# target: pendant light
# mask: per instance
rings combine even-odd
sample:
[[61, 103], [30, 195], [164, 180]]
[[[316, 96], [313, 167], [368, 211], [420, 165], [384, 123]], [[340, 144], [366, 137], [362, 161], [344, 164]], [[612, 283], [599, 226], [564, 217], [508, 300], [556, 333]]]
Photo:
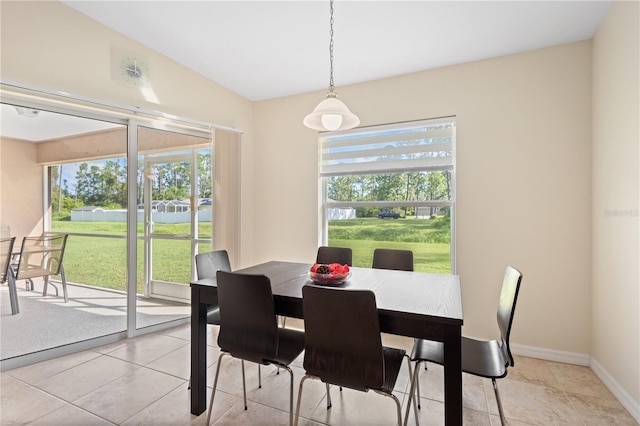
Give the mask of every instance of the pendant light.
[[323, 131], [331, 131], [351, 129], [359, 125], [360, 121], [358, 117], [350, 111], [346, 105], [341, 101], [337, 97], [333, 80], [333, 0], [330, 0], [330, 42], [329, 46], [330, 60], [330, 76], [329, 87], [326, 99], [320, 102], [313, 111], [304, 118], [303, 123], [306, 127], [316, 130]]

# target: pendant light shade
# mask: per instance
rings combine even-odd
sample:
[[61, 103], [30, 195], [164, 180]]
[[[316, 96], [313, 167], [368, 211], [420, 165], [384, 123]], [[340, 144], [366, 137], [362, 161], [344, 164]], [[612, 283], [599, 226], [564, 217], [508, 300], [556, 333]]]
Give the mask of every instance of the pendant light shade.
[[335, 93], [330, 92], [325, 100], [320, 102], [313, 111], [304, 118], [303, 123], [306, 127], [320, 131], [331, 131], [351, 129], [359, 125], [360, 121], [358, 117], [350, 111], [346, 105], [336, 97]]
[[330, 77], [329, 90], [326, 96], [326, 99], [320, 102], [313, 111], [304, 118], [303, 123], [306, 127], [320, 131], [331, 131], [352, 129], [360, 124], [359, 118], [349, 110], [349, 109], [342, 101], [338, 100], [334, 90], [333, 75], [333, 0], [330, 0], [330, 43], [329, 47], [330, 55]]

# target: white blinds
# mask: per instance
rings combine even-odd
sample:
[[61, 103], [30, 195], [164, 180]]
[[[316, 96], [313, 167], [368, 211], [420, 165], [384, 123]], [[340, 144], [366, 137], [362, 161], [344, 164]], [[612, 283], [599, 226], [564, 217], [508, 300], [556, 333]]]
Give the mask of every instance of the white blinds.
[[321, 140], [321, 157], [320, 176], [325, 177], [364, 174], [372, 174], [417, 171], [453, 170], [453, 152], [455, 133], [455, 116], [430, 120], [386, 126], [380, 126], [346, 132], [327, 134]]

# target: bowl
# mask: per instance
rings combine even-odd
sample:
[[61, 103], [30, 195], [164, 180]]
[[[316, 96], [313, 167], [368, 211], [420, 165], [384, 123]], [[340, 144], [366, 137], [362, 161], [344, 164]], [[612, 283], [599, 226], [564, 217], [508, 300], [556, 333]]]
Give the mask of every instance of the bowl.
[[318, 284], [327, 285], [336, 285], [341, 284], [348, 280], [351, 275], [350, 270], [347, 274], [320, 274], [312, 272], [309, 272], [309, 276], [311, 280]]

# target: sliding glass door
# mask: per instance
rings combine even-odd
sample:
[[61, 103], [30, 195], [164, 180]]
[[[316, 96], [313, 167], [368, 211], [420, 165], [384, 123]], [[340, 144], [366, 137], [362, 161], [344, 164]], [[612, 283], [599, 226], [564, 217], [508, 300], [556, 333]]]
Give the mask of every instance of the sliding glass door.
[[[197, 252], [211, 249], [212, 227], [212, 143], [210, 127], [177, 120], [158, 122], [151, 117], [127, 117], [110, 109], [85, 108], [67, 101], [62, 105], [44, 99], [8, 101], [2, 91], [2, 133], [0, 137], [2, 168], [1, 225], [17, 238], [17, 247], [23, 237], [48, 232], [69, 234], [63, 262], [68, 283], [69, 303], [50, 290], [47, 296], [42, 295], [42, 283], [35, 283], [35, 291], [27, 291], [23, 283], [18, 283], [21, 313], [5, 316], [3, 294], [2, 361], [32, 354], [45, 358], [49, 349], [71, 351], [74, 344], [85, 344], [92, 339], [136, 335], [138, 330], [188, 318], [190, 311], [189, 283], [195, 275], [194, 257]], [[40, 327], [36, 330], [20, 328], [30, 323], [77, 324], [72, 327]], [[11, 336], [27, 345], [13, 345]]]

